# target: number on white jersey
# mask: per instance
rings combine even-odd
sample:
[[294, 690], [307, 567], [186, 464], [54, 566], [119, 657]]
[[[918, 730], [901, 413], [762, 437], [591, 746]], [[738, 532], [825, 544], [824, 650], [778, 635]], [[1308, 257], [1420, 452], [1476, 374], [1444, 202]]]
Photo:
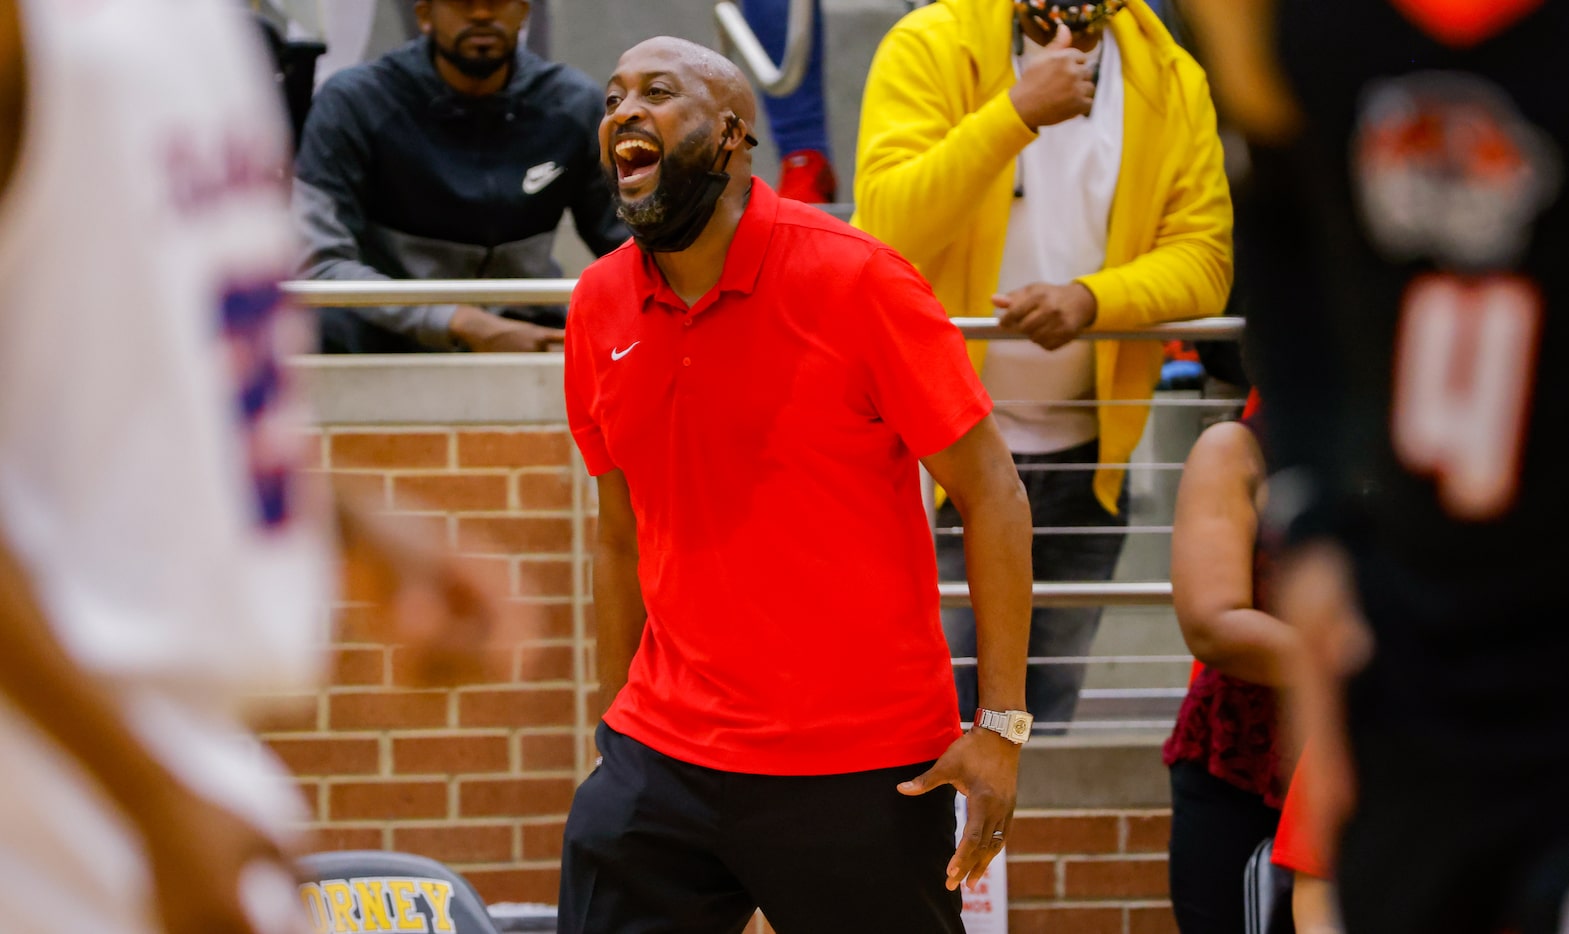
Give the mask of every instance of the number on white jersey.
[[1395, 453], [1411, 471], [1434, 476], [1442, 506], [1455, 517], [1476, 522], [1496, 517], [1512, 505], [1518, 485], [1521, 451], [1534, 380], [1542, 308], [1539, 293], [1524, 279], [1492, 277], [1472, 282], [1449, 275], [1430, 275], [1412, 282], [1405, 299], [1397, 351], [1392, 433]]
[[265, 279], [254, 282], [235, 284], [226, 291], [221, 302], [223, 333], [233, 379], [236, 383], [238, 407], [244, 430], [249, 471], [254, 488], [257, 521], [262, 527], [275, 528], [287, 523], [292, 510], [290, 482], [294, 457], [285, 431], [280, 430], [277, 418], [283, 387], [284, 375], [280, 360], [278, 328], [280, 312], [286, 306], [277, 280]]

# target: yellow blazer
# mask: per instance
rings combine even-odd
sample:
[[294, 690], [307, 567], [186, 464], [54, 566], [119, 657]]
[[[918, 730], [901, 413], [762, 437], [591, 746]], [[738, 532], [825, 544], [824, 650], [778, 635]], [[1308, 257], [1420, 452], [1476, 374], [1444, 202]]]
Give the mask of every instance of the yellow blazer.
[[[1022, 122], [1007, 92], [1016, 81], [1011, 57], [1013, 5], [1009, 0], [940, 0], [906, 15], [881, 42], [870, 69], [862, 107], [852, 223], [902, 252], [927, 277], [950, 316], [992, 316], [1019, 154], [1038, 135]], [[1217, 315], [1225, 305], [1232, 279], [1232, 210], [1214, 109], [1204, 71], [1174, 40], [1143, 0], [1134, 0], [1110, 21], [1121, 54], [1125, 93], [1123, 155], [1109, 219], [1107, 254], [1104, 270], [1079, 279], [1099, 302], [1094, 330], [1121, 331], [1166, 321]], [[1156, 340], [1096, 343], [1097, 397], [1104, 400], [1149, 400], [1158, 379], [1164, 353]], [[1149, 406], [1112, 406], [1099, 409], [1101, 460], [1106, 463], [1126, 463], [1144, 430]], [[1098, 471], [1094, 487], [1101, 503], [1114, 513], [1123, 470]], [[979, 373], [984, 364], [986, 342], [970, 343], [971, 358]]]

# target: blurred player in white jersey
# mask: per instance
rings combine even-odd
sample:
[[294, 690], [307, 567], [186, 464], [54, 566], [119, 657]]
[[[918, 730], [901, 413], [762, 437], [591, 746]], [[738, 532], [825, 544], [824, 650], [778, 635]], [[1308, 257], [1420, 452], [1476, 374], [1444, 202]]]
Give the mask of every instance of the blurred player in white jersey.
[[[297, 474], [298, 422], [280, 359], [310, 341], [278, 290], [293, 253], [287, 211], [288, 137], [250, 20], [234, 0], [0, 0], [0, 775], [0, 928], [33, 934], [142, 931], [223, 932], [273, 929], [246, 909], [241, 883], [278, 864], [287, 826], [303, 814], [282, 770], [240, 726], [244, 697], [311, 686], [318, 672], [323, 616], [334, 574], [330, 499]], [[373, 519], [339, 508], [343, 545], [364, 555], [391, 605], [416, 594], [449, 618], [423, 631], [478, 643], [491, 606], [458, 566], [426, 554]]]

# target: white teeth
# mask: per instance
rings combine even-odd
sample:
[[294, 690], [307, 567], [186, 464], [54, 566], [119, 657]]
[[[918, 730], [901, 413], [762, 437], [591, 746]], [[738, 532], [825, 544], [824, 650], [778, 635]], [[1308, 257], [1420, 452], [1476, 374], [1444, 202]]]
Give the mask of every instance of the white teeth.
[[644, 140], [634, 138], [621, 141], [614, 146], [616, 154], [628, 159], [632, 150], [644, 150], [658, 154], [658, 148]]

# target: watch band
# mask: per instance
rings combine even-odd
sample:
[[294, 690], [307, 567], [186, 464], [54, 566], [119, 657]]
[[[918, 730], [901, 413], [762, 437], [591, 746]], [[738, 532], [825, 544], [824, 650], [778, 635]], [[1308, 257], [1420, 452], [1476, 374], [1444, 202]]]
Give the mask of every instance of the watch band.
[[1026, 711], [1018, 710], [996, 711], [978, 707], [974, 721], [975, 726], [997, 733], [1013, 743], [1023, 745], [1029, 738], [1034, 718]]

